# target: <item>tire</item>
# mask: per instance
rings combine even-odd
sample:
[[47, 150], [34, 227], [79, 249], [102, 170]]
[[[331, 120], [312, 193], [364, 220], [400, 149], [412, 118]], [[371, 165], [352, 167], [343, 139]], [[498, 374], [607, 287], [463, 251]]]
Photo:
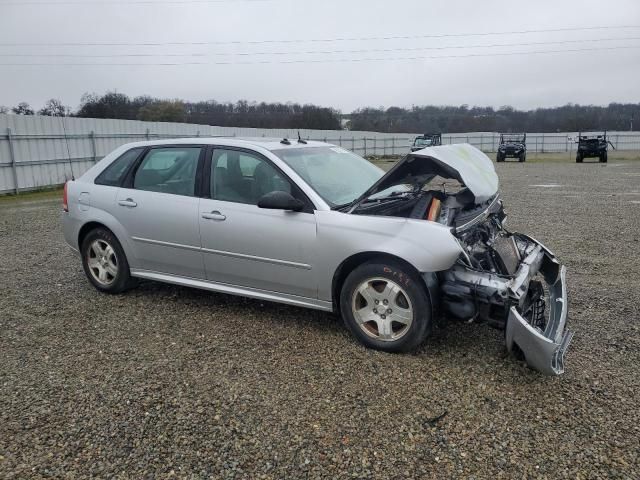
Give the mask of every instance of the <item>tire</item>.
[[414, 270], [395, 262], [374, 261], [359, 265], [346, 278], [340, 294], [340, 308], [343, 320], [353, 335], [366, 347], [387, 352], [404, 352], [412, 350], [423, 342], [431, 331], [432, 319], [431, 303], [422, 280]]
[[98, 290], [105, 293], [114, 294], [120, 293], [134, 286], [136, 282], [130, 275], [129, 265], [125, 254], [120, 243], [112, 232], [104, 228], [96, 228], [88, 233], [84, 239], [81, 246], [82, 263], [86, 275], [91, 284]]
[[526, 154], [522, 153], [519, 157], [519, 162], [525, 162], [526, 160]]
[[576, 163], [582, 163], [583, 161], [583, 157], [579, 154], [577, 154], [576, 159]]
[[608, 157], [606, 150], [600, 157], [600, 162], [603, 163], [607, 163]]
[[496, 158], [497, 163], [498, 162], [502, 162], [504, 161], [504, 157], [499, 154], [498, 154]]

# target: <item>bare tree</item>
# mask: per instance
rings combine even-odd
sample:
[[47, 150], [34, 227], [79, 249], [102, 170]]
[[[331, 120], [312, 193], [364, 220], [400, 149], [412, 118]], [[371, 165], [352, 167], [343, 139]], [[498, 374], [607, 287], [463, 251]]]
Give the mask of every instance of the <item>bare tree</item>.
[[70, 107], [63, 105], [61, 101], [57, 99], [51, 99], [46, 102], [44, 107], [38, 112], [39, 115], [48, 116], [64, 117], [70, 115]]
[[20, 115], [34, 115], [35, 113], [34, 111], [27, 102], [20, 102], [18, 105], [12, 108], [12, 112], [15, 114]]

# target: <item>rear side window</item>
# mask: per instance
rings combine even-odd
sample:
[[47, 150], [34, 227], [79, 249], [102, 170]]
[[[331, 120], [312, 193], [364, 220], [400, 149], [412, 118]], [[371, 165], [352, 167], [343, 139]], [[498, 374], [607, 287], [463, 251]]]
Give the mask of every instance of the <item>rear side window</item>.
[[157, 148], [150, 150], [140, 164], [135, 174], [133, 185], [134, 189], [188, 196], [194, 196], [197, 167], [201, 150], [201, 147], [171, 147], [167, 148]]
[[126, 152], [109, 165], [95, 180], [94, 184], [113, 186], [119, 186], [122, 180], [126, 174], [129, 168], [135, 161], [143, 150], [143, 148], [134, 148]]

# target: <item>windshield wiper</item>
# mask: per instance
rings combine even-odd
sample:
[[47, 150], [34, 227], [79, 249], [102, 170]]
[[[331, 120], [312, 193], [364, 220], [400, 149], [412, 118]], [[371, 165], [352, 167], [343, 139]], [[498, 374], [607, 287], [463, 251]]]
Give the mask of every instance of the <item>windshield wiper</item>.
[[363, 203], [370, 203], [380, 201], [390, 200], [407, 199], [409, 198], [409, 192], [405, 191], [394, 191], [386, 195], [381, 197], [375, 198], [368, 198], [363, 201]]
[[[366, 204], [379, 201], [396, 200], [403, 200], [411, 198], [407, 195], [406, 196], [403, 194], [408, 194], [413, 192], [401, 191], [394, 191], [389, 194], [382, 197], [373, 199], [369, 198], [360, 201], [362, 204]], [[346, 203], [332, 206], [330, 210], [340, 210], [347, 209], [359, 201], [360, 200], [357, 198], [351, 202]]]
[[331, 210], [340, 210], [350, 206], [354, 203], [352, 200], [352, 202], [331, 206]]

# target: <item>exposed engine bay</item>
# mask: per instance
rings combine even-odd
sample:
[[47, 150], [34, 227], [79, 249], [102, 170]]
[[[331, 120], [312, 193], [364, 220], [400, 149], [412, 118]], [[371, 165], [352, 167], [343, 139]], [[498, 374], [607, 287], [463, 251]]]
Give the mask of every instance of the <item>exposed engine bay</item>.
[[529, 365], [547, 374], [556, 375], [562, 373], [564, 355], [573, 334], [564, 330], [567, 313], [565, 280], [565, 268], [546, 247], [526, 235], [509, 232], [504, 226], [506, 215], [495, 183], [495, 194], [480, 199], [465, 182], [460, 172], [438, 162], [425, 163], [430, 159], [422, 159], [423, 165], [395, 172], [395, 179], [382, 186], [384, 190], [361, 200], [352, 214], [393, 216], [437, 222], [448, 227], [459, 242], [463, 252], [456, 263], [448, 270], [436, 273], [439, 287], [439, 309], [447, 315], [469, 321], [483, 321], [496, 328], [506, 330], [506, 342], [509, 350], [523, 355]]

